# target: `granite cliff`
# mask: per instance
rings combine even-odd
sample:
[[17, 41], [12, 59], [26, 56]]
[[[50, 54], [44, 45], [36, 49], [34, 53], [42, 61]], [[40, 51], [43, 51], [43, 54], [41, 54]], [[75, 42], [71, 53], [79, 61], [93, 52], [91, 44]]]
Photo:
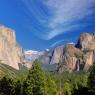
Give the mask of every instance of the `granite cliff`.
[[16, 38], [15, 31], [8, 28], [4, 26], [0, 26], [0, 59], [1, 63], [7, 64], [8, 65], [18, 70], [19, 70], [18, 62], [19, 63], [21, 63], [23, 58], [24, 58], [24, 55], [23, 48], [20, 47], [16, 41]]
[[58, 64], [58, 68], [57, 69], [59, 73], [61, 73], [67, 71], [71, 72], [74, 71], [79, 71], [81, 70], [88, 71], [89, 69], [95, 61], [95, 34], [84, 33], [80, 35], [80, 38], [79, 38], [77, 43], [75, 44], [68, 44], [60, 46], [58, 46], [54, 48], [50, 49], [47, 49], [43, 52], [45, 53], [38, 54], [36, 51], [36, 53], [28, 51], [29, 52], [25, 53], [22, 47], [18, 45], [17, 41], [16, 43], [16, 38], [15, 31], [4, 26], [0, 26], [0, 59], [1, 63], [3, 63], [12, 67], [18, 70], [19, 70], [19, 66], [18, 63], [23, 63], [21, 64], [29, 68], [31, 67], [31, 65], [29, 61], [30, 59], [30, 61], [35, 58], [35, 59], [39, 57], [41, 63], [48, 64]]
[[63, 73], [61, 72], [68, 71], [70, 72], [75, 71], [79, 71], [81, 70], [88, 71], [89, 69], [95, 61], [95, 34], [84, 33], [82, 34], [81, 34], [79, 39], [77, 43], [78, 44], [73, 45], [75, 44], [67, 44], [64, 46], [59, 46], [53, 49], [54, 50], [48, 50], [50, 51], [43, 53], [45, 54], [41, 56], [40, 59], [42, 63], [54, 64], [58, 64], [58, 72]]

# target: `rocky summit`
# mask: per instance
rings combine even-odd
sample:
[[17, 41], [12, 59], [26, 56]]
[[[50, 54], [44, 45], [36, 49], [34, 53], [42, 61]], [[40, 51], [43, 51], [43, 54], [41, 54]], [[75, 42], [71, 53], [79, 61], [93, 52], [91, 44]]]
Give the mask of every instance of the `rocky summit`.
[[49, 50], [47, 53], [47, 50], [44, 54], [44, 55], [41, 56], [40, 59], [42, 63], [54, 64], [58, 64], [58, 72], [61, 73], [67, 71], [71, 72], [74, 71], [82, 71], [80, 70], [88, 71], [89, 69], [95, 61], [95, 34], [84, 33], [82, 34], [81, 35], [77, 43], [78, 44], [67, 44], [64, 46], [59, 46], [53, 49], [54, 50]]
[[18, 63], [22, 63], [21, 62], [24, 57], [24, 55], [23, 48], [20, 47], [16, 41], [16, 38], [15, 31], [4, 26], [0, 26], [0, 60], [1, 62], [0, 63], [3, 63], [8, 65], [18, 70], [19, 70], [19, 69]]

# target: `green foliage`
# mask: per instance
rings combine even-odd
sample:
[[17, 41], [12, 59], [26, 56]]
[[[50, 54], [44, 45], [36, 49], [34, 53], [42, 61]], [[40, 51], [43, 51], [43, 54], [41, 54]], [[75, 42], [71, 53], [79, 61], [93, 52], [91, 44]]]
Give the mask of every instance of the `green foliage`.
[[23, 89], [23, 85], [18, 79], [15, 83], [14, 94], [15, 95], [22, 95]]
[[14, 95], [14, 90], [15, 86], [14, 88], [14, 83], [12, 79], [7, 76], [5, 77], [3, 77], [0, 81], [0, 95]]
[[47, 90], [46, 95], [60, 95], [60, 92], [54, 80], [53, 79], [51, 74], [49, 73], [47, 73], [46, 76], [46, 89], [47, 87], [46, 92]]
[[42, 71], [39, 63], [37, 59], [33, 64], [31, 70], [30, 68], [29, 73], [24, 85], [24, 92], [25, 90], [24, 94], [27, 95], [44, 95], [45, 91], [45, 82], [44, 73]]
[[3, 77], [0, 81], [0, 95], [22, 95], [23, 89], [23, 80], [21, 83], [21, 81], [17, 79], [17, 81], [15, 78], [15, 80], [7, 76]]
[[53, 79], [56, 81], [57, 87], [59, 87], [60, 91], [63, 93], [64, 91], [65, 95], [68, 91], [68, 94], [67, 95], [72, 93], [76, 90], [80, 89], [80, 87], [87, 87], [88, 74], [84, 72], [79, 72], [81, 73], [76, 72], [72, 73], [66, 73], [68, 72], [61, 74], [54, 73], [56, 74], [52, 74]]
[[94, 93], [95, 95], [95, 63], [94, 63], [91, 69], [88, 79], [88, 85], [89, 91]]
[[71, 84], [67, 82], [65, 83], [64, 84], [65, 95], [71, 95], [72, 90], [71, 85]]
[[7, 76], [11, 76], [10, 77], [15, 79], [21, 77], [23, 74], [23, 77], [27, 77], [26, 76], [28, 72], [27, 68], [23, 66], [20, 64], [19, 63], [19, 68], [21, 69], [17, 70], [13, 68], [12, 67], [5, 64], [0, 63], [0, 78], [1, 78], [7, 75]]
[[41, 65], [40, 65], [38, 60], [36, 60], [33, 64], [31, 69], [29, 71], [28, 77], [27, 77], [25, 82], [24, 85], [24, 91], [23, 95], [57, 95], [57, 87], [55, 83], [50, 77], [49, 75], [46, 79], [46, 77], [45, 74], [41, 68]]
[[58, 65], [56, 64], [41, 64], [41, 66], [44, 71], [48, 71], [52, 72], [57, 70]]
[[8, 76], [10, 76], [12, 78], [16, 78], [17, 76], [18, 71], [15, 69], [7, 65], [0, 63], [0, 78], [1, 78], [7, 75]]
[[79, 79], [77, 78], [75, 78], [73, 84], [73, 88], [74, 90], [78, 90], [79, 84]]
[[[10, 79], [8, 76], [4, 77], [0, 80], [0, 95], [87, 95], [82, 93], [85, 92], [86, 94], [88, 89], [87, 86], [87, 81], [89, 85], [89, 88], [93, 88], [92, 87], [94, 88], [90, 90], [94, 90], [95, 86], [94, 83], [95, 85], [94, 81], [95, 79], [95, 66], [92, 67], [94, 68], [92, 68], [88, 79], [88, 74], [84, 72], [77, 73], [79, 72], [72, 73], [68, 73], [68, 72], [61, 74], [52, 72], [44, 71], [43, 70], [41, 67], [41, 66], [38, 60], [36, 60], [33, 64], [30, 70], [29, 69], [28, 75], [27, 74], [28, 73], [24, 70], [19, 71], [19, 74], [17, 71], [17, 77], [12, 77], [10, 76]], [[26, 77], [26, 74], [28, 76]], [[11, 75], [12, 73], [9, 74]], [[24, 74], [25, 71], [25, 75]], [[7, 75], [9, 75], [8, 73]], [[89, 83], [88, 81], [89, 79]]]
[[47, 73], [47, 74], [44, 72], [43, 71], [41, 68], [41, 66], [38, 60], [36, 60], [33, 64], [31, 69], [30, 69], [27, 77], [24, 76], [23, 72], [19, 72], [18, 76], [19, 75], [17, 78], [11, 77], [10, 78], [7, 76], [3, 77], [0, 81], [0, 95], [60, 95], [60, 93], [55, 82], [52, 77], [51, 74]]

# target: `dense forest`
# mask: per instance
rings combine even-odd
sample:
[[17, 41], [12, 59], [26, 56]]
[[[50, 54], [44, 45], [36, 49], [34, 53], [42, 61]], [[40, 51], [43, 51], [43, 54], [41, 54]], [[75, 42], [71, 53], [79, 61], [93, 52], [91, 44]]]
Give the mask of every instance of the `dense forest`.
[[60, 74], [56, 72], [51, 72], [45, 71], [42, 69], [40, 64], [38, 60], [36, 60], [33, 64], [30, 70], [29, 71], [27, 76], [23, 74], [16, 78], [11, 77], [7, 75], [6, 75], [0, 79], [0, 95], [95, 95], [95, 65], [91, 66], [93, 67], [91, 68], [89, 73], [85, 72], [78, 72], [70, 73], [66, 72], [62, 74]]

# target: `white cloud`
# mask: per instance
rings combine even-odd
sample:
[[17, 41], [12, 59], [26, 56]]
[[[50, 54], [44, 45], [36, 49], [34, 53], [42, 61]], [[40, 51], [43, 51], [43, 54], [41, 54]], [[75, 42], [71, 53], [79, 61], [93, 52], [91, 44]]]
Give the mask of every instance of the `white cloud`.
[[66, 39], [62, 40], [57, 41], [50, 46], [50, 47], [54, 47], [60, 44], [61, 43], [62, 43], [68, 40]]
[[51, 39], [56, 36], [68, 31], [73, 29], [74, 28], [78, 28], [85, 27], [85, 25], [75, 24], [77, 25], [72, 25], [72, 23], [73, 23], [80, 20], [84, 19], [92, 14], [93, 14], [93, 10], [90, 8], [93, 7], [95, 4], [95, 0], [45, 0], [44, 2], [48, 8], [52, 13], [52, 17], [49, 19], [48, 23], [48, 27], [49, 27], [51, 31], [48, 32], [48, 39]]
[[[76, 43], [72, 42], [72, 39], [68, 38], [70, 39], [65, 39], [57, 41], [50, 46], [50, 47], [54, 47], [60, 45], [64, 45], [64, 43], [70, 44], [74, 44]], [[75, 37], [74, 39], [76, 39]]]
[[[46, 19], [47, 17], [46, 21], [43, 16], [45, 16], [41, 10], [41, 7], [40, 9], [38, 5], [37, 7], [36, 0], [32, 1], [34, 0], [22, 0], [29, 12], [28, 14], [27, 10], [25, 11], [29, 16], [30, 17], [31, 17], [31, 13], [34, 16], [39, 23], [37, 24], [41, 25], [40, 24], [44, 27], [45, 27], [42, 31], [38, 30], [34, 27], [36, 32], [34, 33], [32, 33], [42, 39], [47, 40], [49, 40], [61, 34], [66, 33], [67, 33], [74, 30], [79, 29], [86, 27], [89, 23], [86, 22], [86, 24], [84, 23], [77, 23], [77, 21], [83, 20], [85, 23], [85, 18], [89, 17], [90, 16], [95, 12], [91, 7], [93, 7], [95, 4], [95, 0], [41, 0], [44, 5], [48, 8], [48, 10], [51, 14], [52, 15], [48, 17], [47, 15]], [[30, 20], [30, 22], [32, 22], [31, 19]], [[29, 27], [31, 28], [31, 24]]]
[[85, 27], [85, 24], [80, 24], [82, 25], [78, 24], [73, 24], [75, 25], [69, 25], [65, 26], [65, 25], [61, 27], [59, 27], [52, 29], [49, 33], [48, 31], [47, 39], [51, 39], [58, 35], [63, 34], [61, 33], [73, 32], [71, 31], [75, 30], [80, 27]]

